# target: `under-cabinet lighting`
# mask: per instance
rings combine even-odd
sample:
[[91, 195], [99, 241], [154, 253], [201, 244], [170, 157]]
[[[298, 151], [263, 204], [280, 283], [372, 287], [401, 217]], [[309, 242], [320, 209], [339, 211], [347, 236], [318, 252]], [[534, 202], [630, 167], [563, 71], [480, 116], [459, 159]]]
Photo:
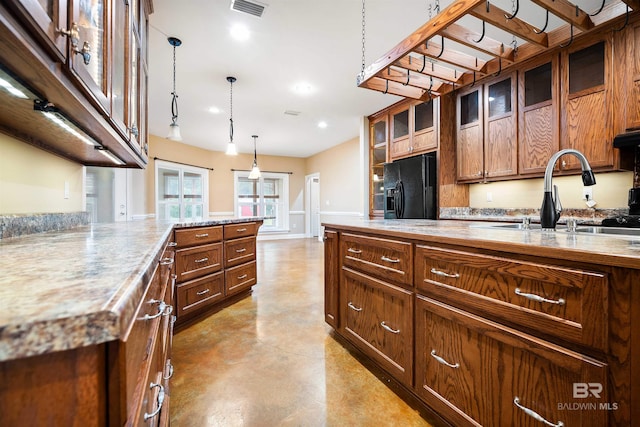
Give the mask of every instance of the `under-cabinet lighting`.
[[2, 87], [8, 92], [14, 96], [23, 99], [28, 99], [29, 97], [20, 90], [15, 87], [8, 81], [2, 78], [0, 78], [0, 86]]
[[63, 116], [58, 113], [50, 112], [43, 112], [45, 117], [46, 117], [54, 123], [68, 132], [86, 144], [92, 146], [94, 146], [98, 143], [84, 135], [83, 135], [67, 123]]
[[102, 146], [96, 146], [95, 149], [97, 150], [104, 156], [117, 165], [124, 165], [124, 162], [118, 158], [113, 154], [106, 148]]

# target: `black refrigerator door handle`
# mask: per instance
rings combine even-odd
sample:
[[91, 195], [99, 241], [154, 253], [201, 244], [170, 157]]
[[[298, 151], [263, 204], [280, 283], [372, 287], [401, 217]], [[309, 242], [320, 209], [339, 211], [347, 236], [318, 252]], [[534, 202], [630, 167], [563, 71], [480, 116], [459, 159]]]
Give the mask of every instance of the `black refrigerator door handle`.
[[404, 187], [403, 182], [399, 181], [396, 186], [395, 193], [395, 212], [398, 219], [402, 218], [404, 214], [404, 204], [405, 200], [404, 195]]

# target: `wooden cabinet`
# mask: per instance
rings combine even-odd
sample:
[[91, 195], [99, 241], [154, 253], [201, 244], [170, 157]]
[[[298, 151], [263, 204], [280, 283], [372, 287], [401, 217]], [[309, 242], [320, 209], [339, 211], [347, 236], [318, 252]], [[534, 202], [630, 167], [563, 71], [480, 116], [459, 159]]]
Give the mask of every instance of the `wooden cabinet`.
[[474, 182], [517, 175], [517, 128], [516, 73], [511, 73], [490, 80], [480, 86], [476, 86], [465, 90], [458, 95], [457, 108], [457, 177], [458, 181]]
[[324, 303], [325, 321], [336, 330], [340, 325], [339, 308], [339, 277], [340, 273], [339, 260], [339, 249], [338, 232], [325, 228], [324, 235], [324, 291]]
[[141, 167], [147, 163], [147, 81], [148, 71], [147, 50], [148, 16], [152, 9], [151, 0], [130, 1], [120, 0], [9, 0], [2, 5], [1, 31], [5, 49], [0, 51], [0, 59], [8, 74], [20, 81], [32, 92], [29, 97], [45, 106], [47, 113], [51, 111], [96, 142], [88, 142], [70, 133], [66, 133], [32, 108], [28, 115], [12, 98], [6, 102], [15, 103], [15, 107], [3, 110], [0, 120], [12, 134], [25, 141], [86, 165], [113, 166], [113, 163], [87, 144], [92, 144], [108, 150], [127, 166]]
[[233, 296], [240, 296], [251, 291], [251, 287], [257, 283], [256, 254], [256, 236], [262, 221], [252, 221], [220, 225], [178, 228], [174, 231], [176, 246], [176, 291], [177, 319], [178, 325], [183, 325], [186, 321], [207, 313], [226, 302]]
[[523, 175], [533, 174], [540, 175], [544, 174], [548, 162], [552, 155], [559, 150], [560, 139], [559, 132], [559, 112], [558, 107], [560, 83], [560, 71], [558, 63], [558, 55], [554, 55], [550, 58], [545, 58], [523, 68], [518, 74], [518, 112], [519, 173]]
[[388, 140], [388, 115], [385, 113], [369, 118], [369, 212], [370, 218], [378, 217], [382, 218], [384, 215], [384, 163], [387, 162]]
[[437, 129], [438, 121], [438, 110], [439, 102], [437, 99], [421, 103], [412, 103], [404, 102], [397, 105], [394, 109], [390, 110], [389, 115], [391, 123], [391, 135], [389, 147], [389, 156], [391, 161], [416, 155], [430, 151], [436, 150], [438, 146], [438, 133]]

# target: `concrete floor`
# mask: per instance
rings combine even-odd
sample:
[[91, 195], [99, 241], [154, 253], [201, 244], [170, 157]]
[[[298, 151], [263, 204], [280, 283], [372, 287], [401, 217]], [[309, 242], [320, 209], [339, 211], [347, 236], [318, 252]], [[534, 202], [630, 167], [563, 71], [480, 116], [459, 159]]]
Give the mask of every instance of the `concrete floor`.
[[252, 295], [177, 333], [174, 338], [172, 360], [176, 369], [171, 386], [171, 422], [173, 427], [236, 426], [430, 426], [425, 420], [369, 371], [330, 334], [331, 328], [324, 323], [323, 304], [323, 244], [314, 239], [259, 241], [257, 246], [258, 280]]

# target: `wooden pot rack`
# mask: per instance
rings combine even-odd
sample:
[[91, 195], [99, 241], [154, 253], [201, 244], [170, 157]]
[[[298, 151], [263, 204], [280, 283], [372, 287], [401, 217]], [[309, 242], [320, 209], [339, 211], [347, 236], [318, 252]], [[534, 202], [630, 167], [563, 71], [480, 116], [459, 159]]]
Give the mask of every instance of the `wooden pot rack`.
[[[567, 47], [577, 35], [582, 35], [618, 18], [626, 24], [631, 13], [640, 9], [640, 0], [617, 0], [591, 15], [566, 0], [517, 0], [529, 1], [545, 9], [550, 13], [568, 23], [552, 31], [545, 32], [546, 27], [539, 29], [518, 18], [517, 13], [509, 13], [485, 0], [455, 0], [449, 6], [436, 15], [372, 64], [358, 78], [358, 86], [377, 91], [414, 99], [427, 100], [473, 84], [478, 80], [490, 75], [496, 75], [516, 64], [553, 49]], [[526, 42], [515, 49], [485, 35], [485, 24], [490, 24]], [[467, 14], [482, 20], [482, 32], [474, 32], [456, 22]], [[491, 58], [484, 60], [475, 55], [459, 51], [447, 46], [448, 39]]]

